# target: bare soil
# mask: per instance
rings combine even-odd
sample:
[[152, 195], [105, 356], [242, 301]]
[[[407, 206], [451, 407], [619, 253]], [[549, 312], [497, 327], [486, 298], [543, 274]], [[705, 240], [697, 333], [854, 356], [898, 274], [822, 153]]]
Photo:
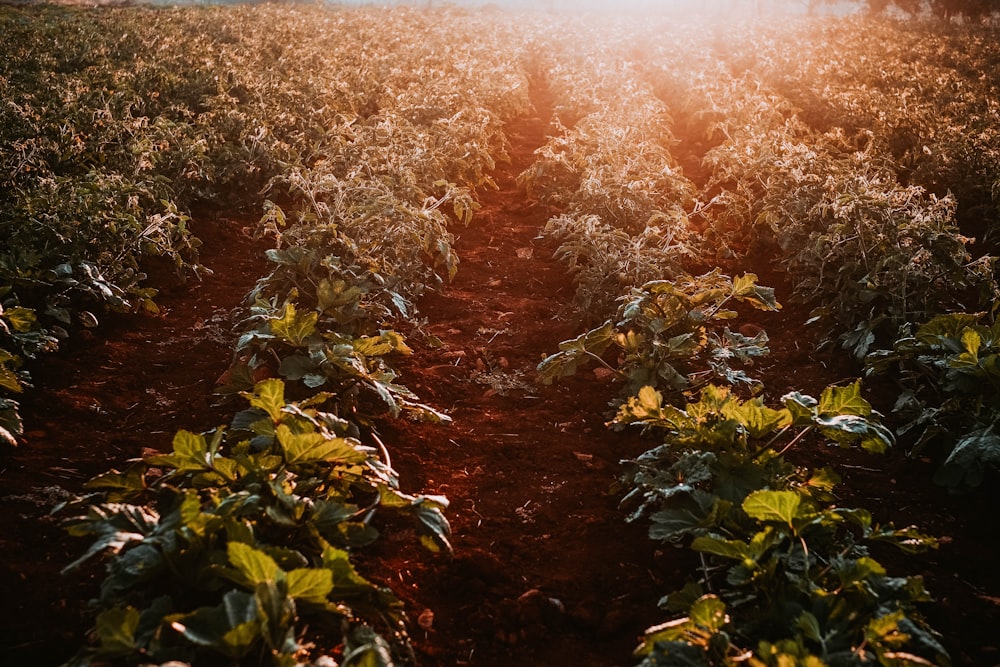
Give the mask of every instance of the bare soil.
[[[395, 589], [411, 616], [417, 661], [426, 666], [477, 665], [628, 665], [642, 629], [664, 619], [655, 602], [695, 573], [689, 552], [648, 541], [644, 526], [627, 524], [614, 488], [620, 461], [650, 447], [635, 433], [613, 434], [604, 427], [608, 403], [618, 389], [590, 372], [552, 386], [540, 386], [533, 371], [540, 358], [582, 330], [577, 316], [562, 313], [574, 289], [538, 232], [552, 212], [527, 198], [514, 181], [547, 131], [543, 102], [538, 115], [511, 123], [512, 163], [497, 169], [498, 191], [482, 193], [483, 209], [470, 227], [455, 229], [462, 265], [455, 281], [421, 300], [422, 324], [400, 323], [416, 353], [398, 362], [404, 384], [455, 419], [448, 427], [396, 421], [381, 428], [407, 491], [446, 494], [454, 533], [455, 556], [433, 556], [418, 549], [408, 526], [389, 521], [365, 565], [365, 574]], [[65, 577], [58, 574], [86, 545], [65, 537], [48, 512], [54, 502], [81, 489], [86, 478], [151, 450], [166, 450], [176, 429], [204, 430], [229, 421], [232, 407], [216, 405], [212, 388], [230, 362], [235, 314], [255, 279], [267, 271], [262, 250], [235, 221], [205, 218], [197, 230], [205, 243], [201, 261], [215, 272], [200, 281], [177, 282], [166, 270], [154, 270], [153, 282], [163, 289], [160, 316], [113, 316], [91, 335], [79, 335], [32, 370], [37, 385], [23, 400], [27, 442], [0, 455], [0, 664], [57, 665], [86, 640], [88, 599], [95, 596], [99, 569]], [[990, 484], [973, 497], [950, 497], [930, 483], [931, 465], [896, 452], [877, 458], [815, 446], [798, 454], [803, 465], [834, 465], [844, 478], [843, 501], [871, 508], [880, 520], [916, 525], [945, 539], [941, 550], [926, 557], [900, 558], [889, 552], [876, 554], [897, 574], [923, 574], [936, 601], [925, 610], [959, 665], [1000, 665], [995, 628], [1000, 626], [1000, 576], [996, 564], [998, 495]], [[761, 367], [770, 400], [793, 388], [816, 396], [825, 385], [858, 373], [836, 355], [813, 352], [814, 334], [801, 326], [805, 312], [793, 306], [755, 321], [772, 334], [772, 357]], [[756, 270], [781, 296], [791, 291], [778, 266]], [[891, 392], [876, 386], [875, 401], [885, 409]]]

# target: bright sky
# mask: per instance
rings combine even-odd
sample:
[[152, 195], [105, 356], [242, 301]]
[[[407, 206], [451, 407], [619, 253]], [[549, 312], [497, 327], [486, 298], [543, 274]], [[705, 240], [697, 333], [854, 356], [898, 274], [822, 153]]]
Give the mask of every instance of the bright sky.
[[[334, 4], [352, 4], [389, 5], [398, 4], [443, 6], [450, 5], [477, 7], [487, 5], [520, 10], [596, 11], [627, 12], [655, 12], [688, 13], [721, 12], [727, 13], [756, 12], [758, 7], [773, 9], [780, 6], [783, 11], [804, 12], [807, 0], [526, 0], [328, 0]], [[842, 14], [847, 8], [856, 8], [858, 3], [847, 1], [824, 8]]]

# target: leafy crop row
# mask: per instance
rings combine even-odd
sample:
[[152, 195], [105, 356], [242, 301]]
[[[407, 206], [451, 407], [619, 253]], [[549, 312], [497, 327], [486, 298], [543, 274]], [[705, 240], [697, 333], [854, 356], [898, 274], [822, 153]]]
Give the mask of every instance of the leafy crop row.
[[[599, 41], [583, 29], [563, 36], [547, 57], [556, 118], [552, 137], [522, 178], [530, 193], [558, 210], [546, 228], [578, 284], [577, 306], [604, 323], [563, 344], [538, 367], [547, 382], [594, 363], [624, 386], [613, 428], [638, 425], [664, 443], [627, 464], [623, 483], [634, 518], [650, 517], [652, 539], [688, 544], [704, 562], [698, 581], [662, 600], [676, 619], [649, 631], [638, 653], [644, 664], [949, 664], [948, 655], [917, 609], [929, 599], [919, 578], [890, 576], [869, 548], [886, 541], [914, 554], [937, 543], [914, 528], [879, 527], [865, 508], [845, 509], [834, 504], [835, 472], [800, 469], [784, 458], [799, 443], [822, 441], [883, 452], [896, 438], [860, 393], [860, 383], [826, 389], [818, 400], [793, 391], [775, 409], [740, 397], [741, 386], [760, 391], [749, 368], [766, 351], [767, 335], [757, 327], [729, 329], [740, 313], [721, 304], [745, 299], [758, 308], [777, 310], [773, 291], [758, 286], [753, 273], [729, 279], [719, 268], [695, 277], [689, 269], [716, 262], [739, 273], [771, 261], [786, 270], [792, 299], [814, 306], [809, 323], [824, 329], [823, 344], [839, 343], [874, 374], [902, 371], [902, 392], [893, 412], [907, 421], [897, 430], [920, 450], [944, 452], [937, 480], [954, 489], [973, 489], [998, 460], [995, 427], [996, 335], [993, 315], [998, 301], [995, 260], [961, 230], [971, 221], [989, 230], [996, 179], [991, 78], [956, 61], [942, 62], [948, 36], [891, 24], [810, 26], [821, 38], [814, 47], [785, 27], [747, 31], [716, 28], [711, 41], [672, 34], [676, 39], [647, 40], [606, 27]], [[866, 61], [860, 41], [907, 45], [926, 36], [916, 55], [894, 46], [884, 61]], [[973, 33], [976, 62], [995, 62], [998, 55]], [[852, 46], [832, 56], [849, 33]], [[883, 101], [903, 92], [904, 106]], [[959, 182], [966, 169], [978, 175], [972, 182]]]
[[[379, 537], [373, 521], [378, 510], [410, 515], [423, 544], [433, 551], [450, 550], [444, 497], [404, 493], [376, 429], [387, 415], [447, 421], [397, 380], [391, 358], [411, 353], [402, 335], [388, 327], [395, 319], [415, 316], [414, 300], [424, 288], [451, 278], [458, 267], [448, 223], [469, 221], [477, 207], [472, 190], [493, 185], [488, 175], [507, 148], [500, 123], [527, 108], [526, 83], [513, 60], [498, 60], [494, 46], [476, 38], [478, 16], [402, 12], [259, 9], [126, 10], [97, 14], [50, 10], [36, 18], [12, 9], [3, 18], [18, 29], [17, 61], [4, 81], [18, 94], [6, 110], [43, 118], [45, 126], [15, 129], [6, 158], [24, 165], [5, 186], [18, 196], [3, 227], [9, 253], [33, 253], [31, 263], [11, 254], [3, 266], [16, 267], [3, 314], [3, 334], [21, 347], [0, 356], [5, 389], [21, 389], [20, 358], [49, 344], [50, 318], [107, 307], [129, 309], [136, 294], [154, 311], [154, 291], [141, 285], [144, 254], [169, 254], [185, 266], [198, 242], [191, 234], [187, 206], [263, 208], [259, 232], [275, 239], [270, 270], [250, 293], [224, 389], [248, 402], [227, 428], [176, 433], [171, 453], [154, 455], [90, 480], [87, 494], [70, 503], [69, 531], [94, 543], [68, 570], [99, 554], [106, 558], [93, 646], [81, 650], [73, 665], [225, 659], [303, 665], [336, 650], [342, 664], [391, 664], [407, 655], [406, 629], [400, 604], [389, 590], [365, 580], [354, 567], [361, 549]], [[57, 206], [40, 210], [28, 201], [33, 189], [54, 185], [66, 189]], [[100, 290], [94, 305], [53, 288], [86, 270], [88, 282], [73, 282], [74, 290]], [[5, 433], [13, 443], [20, 428], [13, 400], [0, 404]], [[57, 125], [77, 152], [70, 160], [51, 143], [38, 144]], [[33, 89], [20, 78], [43, 71], [56, 73]], [[68, 39], [54, 63], [43, 43]], [[159, 189], [147, 197], [130, 189], [139, 182]], [[133, 217], [121, 225], [117, 207], [123, 201]], [[420, 32], [427, 40], [397, 40], [400, 34]], [[36, 229], [54, 239], [23, 235]]]

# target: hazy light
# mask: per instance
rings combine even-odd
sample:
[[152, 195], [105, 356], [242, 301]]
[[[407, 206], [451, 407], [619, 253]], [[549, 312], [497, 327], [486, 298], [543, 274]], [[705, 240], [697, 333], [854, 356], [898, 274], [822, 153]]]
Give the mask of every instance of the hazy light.
[[490, 7], [521, 11], [527, 10], [566, 13], [591, 13], [693, 15], [755, 15], [781, 13], [786, 14], [806, 14], [811, 3], [815, 13], [843, 15], [857, 11], [863, 6], [860, 0], [847, 0], [839, 2], [799, 0], [568, 0], [327, 0], [330, 4], [391, 6], [400, 5], [435, 7], [452, 6], [478, 8]]

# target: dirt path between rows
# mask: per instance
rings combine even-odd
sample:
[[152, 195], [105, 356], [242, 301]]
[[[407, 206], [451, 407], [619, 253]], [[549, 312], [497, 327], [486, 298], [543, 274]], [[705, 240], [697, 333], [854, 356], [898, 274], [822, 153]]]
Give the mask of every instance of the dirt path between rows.
[[108, 316], [94, 332], [83, 330], [64, 343], [61, 350], [38, 361], [31, 369], [34, 386], [21, 399], [26, 432], [23, 445], [0, 456], [0, 644], [0, 664], [59, 665], [85, 643], [84, 632], [92, 616], [86, 601], [96, 597], [101, 565], [89, 566], [82, 575], [60, 576], [60, 570], [84, 553], [88, 543], [67, 536], [49, 512], [53, 504], [81, 491], [84, 481], [152, 450], [169, 451], [173, 435], [178, 429], [207, 430], [231, 420], [232, 407], [218, 405], [213, 394], [216, 379], [228, 368], [232, 357], [232, 331], [239, 305], [258, 277], [265, 273], [264, 244], [255, 241], [234, 221], [215, 219], [197, 230], [204, 243], [200, 262], [214, 273], [180, 283], [168, 265], [150, 266], [150, 283], [160, 288], [158, 316]]
[[495, 176], [499, 191], [483, 193], [481, 210], [470, 228], [457, 230], [456, 250], [462, 261], [456, 280], [418, 304], [429, 323], [409, 337], [416, 354], [400, 363], [403, 382], [455, 420], [449, 427], [395, 422], [388, 429], [396, 466], [408, 486], [449, 497], [456, 556], [449, 564], [405, 550], [413, 537], [401, 533], [395, 554], [391, 535], [385, 546], [387, 561], [378, 569], [429, 628], [416, 627], [415, 638], [422, 665], [631, 665], [631, 653], [642, 630], [660, 617], [655, 604], [664, 591], [660, 576], [680, 568], [680, 552], [659, 553], [646, 537], [644, 526], [625, 524], [613, 487], [621, 458], [642, 452], [646, 446], [608, 432], [603, 424], [614, 389], [588, 373], [550, 387], [538, 386], [534, 369], [543, 356], [558, 350], [558, 343], [579, 333], [579, 322], [559, 317], [574, 294], [564, 266], [552, 260], [553, 248], [538, 238], [551, 211], [526, 198], [513, 179], [533, 160], [532, 151], [545, 141], [547, 107], [536, 100], [540, 115], [514, 121], [507, 129], [513, 148], [511, 165], [502, 165]]

